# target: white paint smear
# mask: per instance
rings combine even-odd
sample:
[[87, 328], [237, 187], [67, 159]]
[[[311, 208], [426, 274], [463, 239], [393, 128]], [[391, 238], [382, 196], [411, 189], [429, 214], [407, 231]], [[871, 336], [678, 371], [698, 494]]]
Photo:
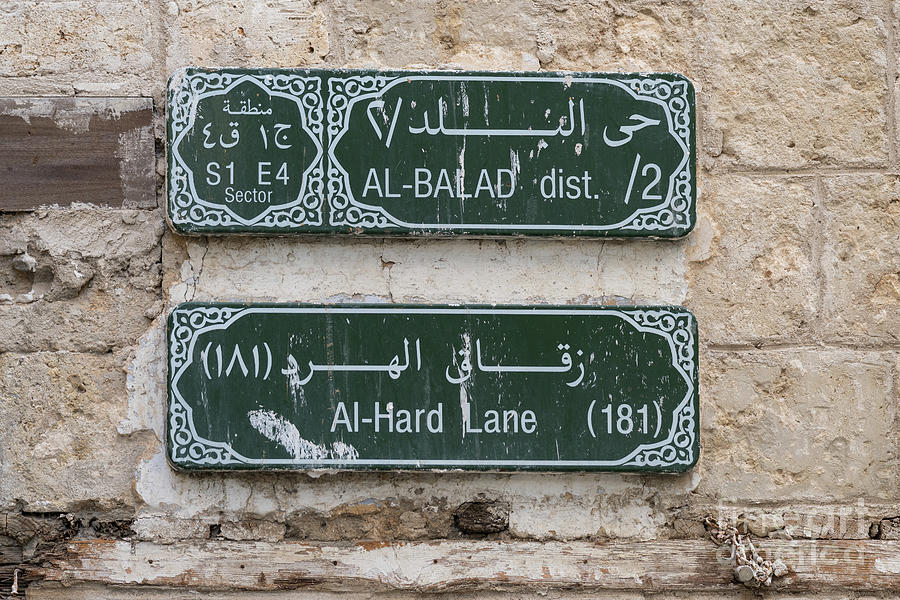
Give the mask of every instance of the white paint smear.
[[900, 557], [896, 557], [892, 558], [877, 558], [874, 565], [877, 571], [884, 573], [900, 574]]
[[330, 458], [337, 460], [351, 461], [359, 458], [359, 453], [352, 445], [339, 441], [333, 443], [330, 450], [323, 444], [317, 444], [301, 437], [300, 433], [296, 426], [283, 417], [272, 411], [257, 410], [248, 412], [248, 417], [251, 424], [258, 432], [268, 439], [281, 445], [297, 460], [320, 460]]
[[359, 453], [354, 447], [341, 441], [337, 441], [332, 444], [331, 454], [333, 459], [340, 460], [354, 460], [359, 458]]
[[328, 452], [324, 445], [318, 445], [301, 437], [297, 427], [282, 417], [272, 411], [257, 410], [248, 413], [248, 417], [252, 426], [266, 438], [281, 445], [296, 459], [307, 460], [311, 459], [316, 460], [327, 458]]
[[[464, 439], [467, 428], [470, 421], [470, 415], [471, 407], [467, 397], [468, 378], [460, 383], [460, 391], [459, 393], [462, 416], [462, 438]], [[470, 362], [471, 352], [471, 339], [468, 332], [463, 332], [463, 343], [464, 355]], [[460, 369], [455, 354], [453, 357], [454, 368]]]

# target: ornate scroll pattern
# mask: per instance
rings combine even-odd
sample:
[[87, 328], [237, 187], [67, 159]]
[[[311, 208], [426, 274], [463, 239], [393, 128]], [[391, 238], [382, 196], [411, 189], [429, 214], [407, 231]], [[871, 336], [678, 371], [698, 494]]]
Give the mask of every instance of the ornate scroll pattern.
[[[675, 353], [675, 361], [689, 381], [695, 381], [696, 362], [693, 318], [690, 314], [676, 314], [662, 310], [637, 310], [635, 311], [621, 311], [643, 328], [647, 328], [657, 331], [672, 342]], [[674, 434], [665, 445], [642, 450], [626, 464], [637, 466], [673, 466], [679, 464], [692, 464], [695, 458], [694, 453], [697, 415], [692, 401], [688, 399], [672, 417], [675, 424]], [[694, 388], [693, 395], [698, 392]]]
[[[246, 462], [229, 444], [207, 440], [197, 435], [193, 427], [192, 410], [184, 400], [171, 387], [170, 392], [170, 404], [168, 424], [168, 433], [171, 443], [171, 460], [176, 463], [183, 462], [213, 466]], [[191, 342], [201, 328], [212, 326], [224, 325], [242, 309], [225, 307], [195, 307], [186, 309], [176, 309], [172, 315], [172, 327], [170, 333], [170, 373], [177, 374], [179, 369], [190, 359]]]
[[[673, 414], [673, 423], [668, 437], [662, 442], [638, 447], [634, 454], [605, 464], [610, 467], [671, 467], [694, 464], [697, 431], [696, 390], [696, 374], [695, 327], [693, 315], [664, 309], [610, 309], [609, 313], [618, 315], [639, 331], [659, 335], [671, 344], [673, 364], [690, 385], [690, 390]], [[234, 450], [228, 443], [212, 441], [199, 436], [194, 429], [192, 408], [181, 396], [177, 388], [178, 374], [191, 362], [194, 340], [208, 330], [226, 328], [249, 309], [242, 307], [214, 306], [190, 306], [173, 310], [169, 335], [169, 366], [172, 377], [169, 394], [168, 434], [171, 443], [170, 456], [172, 461], [213, 467], [224, 465], [264, 463], [268, 462], [249, 459]]]
[[675, 346], [677, 363], [688, 377], [693, 379], [695, 366], [694, 341], [693, 331], [691, 327], [693, 318], [690, 314], [675, 314], [671, 312], [662, 310], [641, 310], [637, 311], [622, 311], [643, 327], [648, 327], [663, 333], [665, 337], [671, 340]]
[[329, 221], [332, 226], [348, 226], [356, 228], [385, 228], [395, 226], [384, 210], [361, 206], [351, 198], [349, 176], [340, 166], [333, 153], [334, 141], [348, 126], [350, 99], [368, 93], [377, 93], [398, 77], [370, 76], [352, 76], [348, 77], [329, 79], [328, 112], [329, 154], [328, 179], [328, 193], [330, 213]]
[[[638, 214], [629, 224], [623, 225], [623, 229], [659, 231], [672, 228], [689, 226], [692, 185], [690, 165], [690, 161], [685, 161], [681, 169], [672, 178], [673, 190], [666, 205], [654, 212]], [[671, 81], [653, 78], [643, 78], [624, 81], [634, 93], [654, 98], [665, 102], [671, 116], [673, 128], [688, 150], [689, 154], [695, 150], [691, 146], [690, 125], [691, 117], [688, 93], [688, 83], [684, 81]]]
[[[358, 203], [354, 200], [350, 191], [349, 176], [341, 167], [333, 152], [336, 142], [348, 127], [350, 99], [364, 94], [377, 93], [399, 78], [393, 77], [360, 75], [329, 79], [328, 110], [328, 129], [330, 144], [327, 188], [331, 213], [329, 221], [331, 225], [359, 228], [388, 228], [401, 225], [385, 209]], [[671, 177], [672, 192], [663, 207], [647, 212], [638, 212], [622, 225], [620, 229], [655, 231], [689, 227], [692, 189], [693, 185], [689, 160], [685, 160], [680, 170]], [[691, 113], [689, 99], [689, 86], [687, 82], [653, 78], [635, 78], [621, 81], [635, 94], [664, 102], [672, 118], [673, 129], [690, 154], [694, 151], [691, 147]]]
[[170, 92], [171, 129], [170, 135], [173, 142], [168, 176], [170, 189], [170, 217], [175, 224], [219, 227], [252, 225], [265, 229], [274, 227], [289, 228], [299, 225], [321, 225], [325, 174], [321, 152], [315, 161], [313, 168], [308, 171], [300, 197], [289, 205], [270, 209], [261, 218], [250, 223], [238, 219], [221, 205], [203, 202], [194, 195], [191, 175], [179, 153], [177, 141], [181, 133], [193, 124], [198, 102], [205, 96], [220, 93], [245, 80], [250, 80], [269, 92], [287, 93], [298, 99], [304, 118], [304, 129], [316, 140], [323, 140], [324, 122], [321, 98], [321, 78], [284, 74], [258, 76], [242, 73], [213, 72], [184, 74]]
[[228, 444], [213, 442], [195, 436], [188, 423], [191, 419], [190, 414], [182, 403], [173, 402], [169, 414], [169, 435], [172, 442], [171, 453], [171, 460], [176, 463], [190, 462], [192, 464], [210, 465], [209, 466], [244, 463]]

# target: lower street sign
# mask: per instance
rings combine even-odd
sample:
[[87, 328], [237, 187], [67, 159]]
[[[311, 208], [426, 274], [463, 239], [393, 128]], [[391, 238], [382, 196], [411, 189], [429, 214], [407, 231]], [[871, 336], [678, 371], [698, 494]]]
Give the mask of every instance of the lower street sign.
[[699, 455], [699, 417], [696, 319], [681, 307], [450, 306], [235, 304], [189, 303], [178, 306], [169, 317], [168, 459], [177, 468], [192, 469], [404, 469], [684, 471], [694, 465]]

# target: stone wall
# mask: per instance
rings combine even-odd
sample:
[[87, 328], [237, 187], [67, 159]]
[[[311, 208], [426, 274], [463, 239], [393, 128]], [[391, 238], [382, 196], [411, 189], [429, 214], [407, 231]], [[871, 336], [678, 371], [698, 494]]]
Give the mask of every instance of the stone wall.
[[[900, 458], [900, 170], [897, 121], [899, 3], [870, 0], [724, 0], [611, 2], [574, 0], [351, 1], [259, 0], [0, 1], [0, 97], [152, 98], [152, 122], [142, 143], [155, 177], [123, 182], [123, 202], [97, 206], [89, 189], [59, 204], [0, 215], [0, 598], [16, 587], [30, 598], [193, 598], [192, 589], [214, 598], [371, 598], [369, 586], [336, 560], [332, 576], [273, 583], [264, 577], [265, 563], [289, 542], [321, 552], [416, 547], [438, 562], [490, 540], [509, 550], [494, 560], [525, 552], [541, 564], [509, 560], [509, 580], [467, 582], [463, 571], [446, 575], [447, 585], [419, 585], [404, 558], [373, 553], [383, 594], [456, 593], [454, 597], [671, 598], [673, 594], [719, 597], [744, 593], [725, 567], [693, 586], [663, 574], [689, 568], [676, 559], [654, 579], [584, 591], [563, 576], [567, 544], [574, 553], [629, 547], [638, 555], [694, 546], [698, 572], [717, 561], [702, 521], [708, 514], [749, 527], [759, 548], [789, 539], [888, 553], [847, 577], [841, 565], [800, 565], [804, 556], [787, 553], [783, 593], [851, 597], [871, 591], [900, 594], [900, 549]], [[684, 304], [700, 321], [702, 454], [698, 467], [684, 475], [408, 473], [258, 474], [182, 474], [164, 460], [165, 315], [185, 300], [548, 303], [574, 304], [633, 303]], [[164, 226], [165, 79], [184, 66], [475, 68], [497, 70], [678, 71], [697, 86], [699, 225], [682, 241], [653, 241], [181, 237]], [[110, 539], [158, 552], [141, 574], [117, 579], [84, 558], [66, 558], [79, 548], [117, 548]], [[195, 573], [188, 557], [199, 549], [246, 557], [262, 579], [257, 586]], [[61, 128], [73, 127], [62, 114], [6, 110], [0, 118], [48, 118]], [[124, 197], [156, 193], [158, 206], [129, 206]]]

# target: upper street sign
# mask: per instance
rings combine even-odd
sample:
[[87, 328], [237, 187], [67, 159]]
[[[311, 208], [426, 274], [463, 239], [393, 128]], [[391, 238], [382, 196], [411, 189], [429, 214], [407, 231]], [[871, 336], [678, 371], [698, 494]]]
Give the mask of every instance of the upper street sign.
[[577, 307], [213, 304], [182, 303], [170, 314], [168, 331], [169, 365], [167, 456], [174, 466], [185, 469], [415, 469], [685, 471], [699, 456], [699, 418], [696, 320], [688, 310], [678, 307]]
[[168, 115], [168, 212], [172, 225], [181, 232], [331, 233], [512, 235], [681, 237], [690, 231], [696, 222], [695, 103], [692, 83], [678, 74], [533, 73], [243, 69], [204, 70], [187, 67], [170, 79]]

